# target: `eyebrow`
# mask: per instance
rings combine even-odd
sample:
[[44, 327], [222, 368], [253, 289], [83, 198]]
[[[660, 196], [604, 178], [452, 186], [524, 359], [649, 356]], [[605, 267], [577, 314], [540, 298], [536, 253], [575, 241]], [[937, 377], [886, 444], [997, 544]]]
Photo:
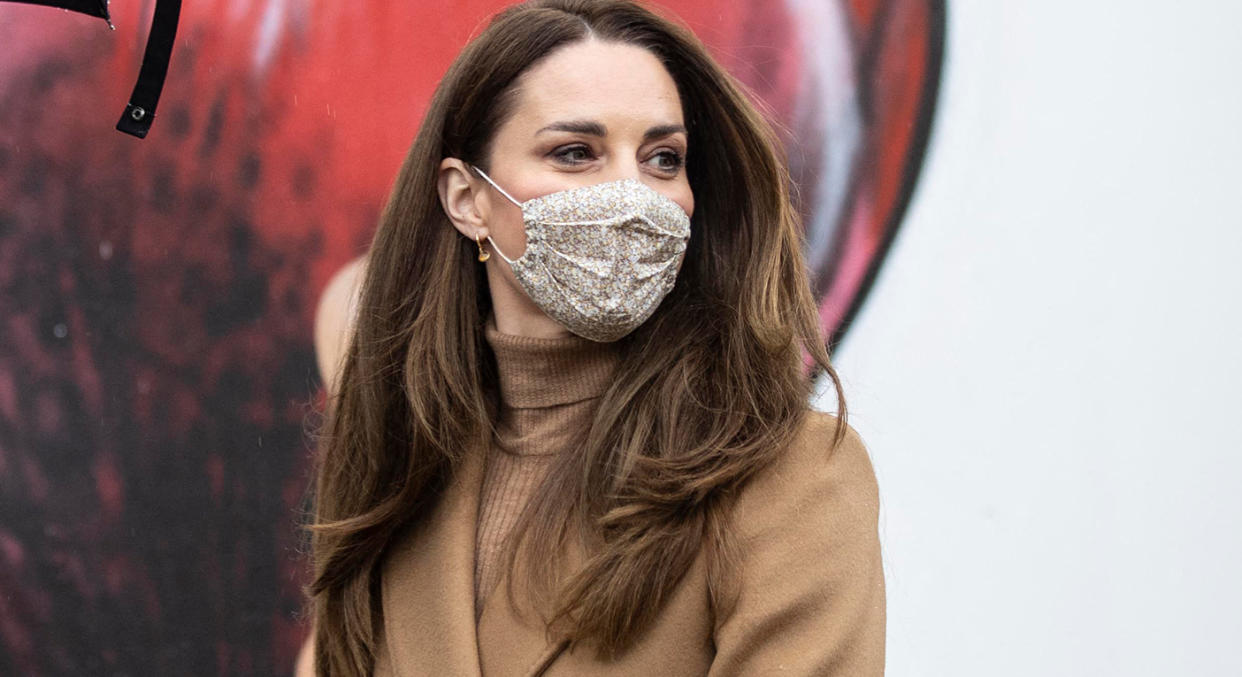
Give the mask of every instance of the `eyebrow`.
[[[599, 122], [587, 120], [557, 121], [542, 128], [535, 133], [536, 135], [548, 131], [562, 131], [602, 137], [607, 135], [606, 127]], [[680, 124], [658, 125], [650, 128], [644, 133], [643, 140], [646, 141], [680, 132], [687, 133], [686, 127]]]

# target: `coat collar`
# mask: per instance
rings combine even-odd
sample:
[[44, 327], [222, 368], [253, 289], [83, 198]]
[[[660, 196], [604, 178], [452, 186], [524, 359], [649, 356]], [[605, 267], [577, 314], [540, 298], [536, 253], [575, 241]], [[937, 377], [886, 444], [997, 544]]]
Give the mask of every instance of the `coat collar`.
[[[565, 648], [564, 642], [548, 642], [542, 626], [532, 609], [515, 610], [507, 601], [510, 576], [504, 575], [488, 597], [476, 627], [474, 614], [475, 598], [473, 575], [476, 521], [483, 473], [483, 453], [468, 454], [426, 522], [400, 536], [382, 565], [382, 605], [384, 620], [384, 639], [393, 675], [455, 675], [475, 677], [528, 677], [540, 674]], [[571, 564], [581, 561], [581, 553], [573, 548], [569, 557]]]

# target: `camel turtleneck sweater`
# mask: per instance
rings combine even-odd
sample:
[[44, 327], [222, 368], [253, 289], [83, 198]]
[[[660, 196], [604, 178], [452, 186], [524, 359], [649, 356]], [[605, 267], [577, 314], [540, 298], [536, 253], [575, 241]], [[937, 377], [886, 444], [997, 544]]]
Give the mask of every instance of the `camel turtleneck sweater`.
[[599, 343], [574, 335], [556, 338], [537, 338], [501, 333], [490, 318], [485, 325], [485, 337], [495, 356], [499, 374], [500, 413], [496, 437], [487, 454], [478, 514], [475, 563], [476, 621], [486, 598], [501, 578], [499, 557], [505, 537], [509, 536], [518, 515], [529, 500], [557, 454], [567, 451], [580, 427], [588, 424], [598, 401], [613, 375], [618, 359], [614, 344]]

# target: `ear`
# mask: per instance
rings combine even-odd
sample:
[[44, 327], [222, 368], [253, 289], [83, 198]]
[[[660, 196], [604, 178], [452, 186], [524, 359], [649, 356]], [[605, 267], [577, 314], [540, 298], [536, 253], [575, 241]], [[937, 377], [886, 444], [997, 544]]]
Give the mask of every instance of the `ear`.
[[486, 238], [489, 234], [486, 226], [490, 204], [482, 185], [482, 180], [475, 177], [465, 162], [456, 158], [444, 158], [440, 164], [437, 185], [441, 203], [445, 213], [458, 231], [471, 240]]

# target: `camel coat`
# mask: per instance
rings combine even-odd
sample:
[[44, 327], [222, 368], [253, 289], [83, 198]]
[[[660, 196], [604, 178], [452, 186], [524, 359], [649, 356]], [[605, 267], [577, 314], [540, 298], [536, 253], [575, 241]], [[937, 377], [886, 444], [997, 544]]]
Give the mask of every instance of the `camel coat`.
[[[662, 677], [666, 676], [801, 675], [869, 677], [883, 674], [885, 654], [885, 587], [877, 525], [879, 504], [876, 480], [866, 448], [852, 427], [836, 450], [829, 449], [837, 418], [814, 410], [787, 453], [745, 486], [733, 512], [741, 558], [730, 585], [737, 585], [737, 603], [719, 614], [708, 591], [702, 554], [674, 590], [654, 623], [627, 652], [610, 662], [598, 661], [590, 644], [567, 650], [563, 643], [548, 643], [541, 625], [529, 622], [535, 613], [515, 611], [507, 602], [507, 576], [488, 597], [477, 625], [474, 613], [473, 548], [483, 461], [474, 458], [464, 464], [427, 522], [394, 542], [381, 567], [383, 630], [377, 646], [376, 676], [535, 677], [602, 676]], [[571, 565], [581, 561], [581, 554], [570, 552]]]

